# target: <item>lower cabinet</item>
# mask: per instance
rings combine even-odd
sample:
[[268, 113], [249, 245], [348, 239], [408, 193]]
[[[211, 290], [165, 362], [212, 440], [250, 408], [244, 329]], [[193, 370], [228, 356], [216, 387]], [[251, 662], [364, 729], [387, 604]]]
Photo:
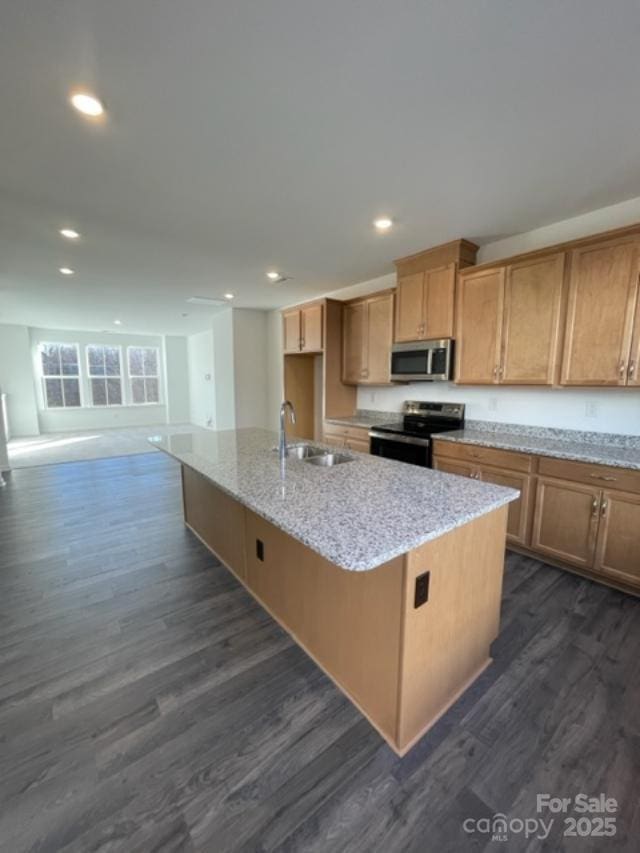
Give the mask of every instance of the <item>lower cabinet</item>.
[[606, 575], [625, 583], [640, 586], [640, 495], [635, 495], [605, 490], [601, 493], [600, 504], [600, 518], [596, 552], [595, 568]]
[[510, 487], [520, 490], [520, 498], [509, 505], [507, 543], [560, 565], [584, 571], [589, 577], [640, 592], [640, 471], [563, 460], [435, 440], [433, 468], [441, 471]]
[[539, 478], [538, 483], [536, 505], [531, 546], [534, 550], [579, 567], [590, 569], [594, 566], [594, 555], [600, 507], [599, 498], [600, 490], [594, 487], [572, 482], [547, 478]]
[[348, 427], [340, 424], [336, 424], [329, 422], [325, 422], [323, 426], [323, 442], [340, 449], [346, 449], [365, 453], [369, 453], [369, 441], [368, 428], [358, 427]]
[[529, 522], [531, 507], [531, 478], [528, 474], [489, 466], [480, 466], [440, 456], [435, 456], [433, 464], [434, 469], [442, 471], [516, 489], [521, 492], [519, 499], [509, 504], [507, 531], [507, 541], [516, 544], [527, 545], [529, 540]]

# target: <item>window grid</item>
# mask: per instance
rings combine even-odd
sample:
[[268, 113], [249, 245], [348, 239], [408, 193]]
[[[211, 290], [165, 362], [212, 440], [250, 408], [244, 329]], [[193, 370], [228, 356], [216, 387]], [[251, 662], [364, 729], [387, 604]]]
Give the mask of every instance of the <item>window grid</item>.
[[123, 406], [122, 389], [121, 347], [117, 346], [90, 344], [86, 348], [87, 371], [91, 392], [92, 406], [97, 407]]
[[82, 407], [82, 395], [80, 382], [79, 355], [79, 348], [77, 344], [44, 342], [39, 347], [44, 405], [47, 409], [78, 408]]
[[129, 346], [127, 350], [127, 357], [131, 398], [132, 405], [152, 405], [160, 403], [159, 359], [159, 349], [155, 347], [145, 347]]

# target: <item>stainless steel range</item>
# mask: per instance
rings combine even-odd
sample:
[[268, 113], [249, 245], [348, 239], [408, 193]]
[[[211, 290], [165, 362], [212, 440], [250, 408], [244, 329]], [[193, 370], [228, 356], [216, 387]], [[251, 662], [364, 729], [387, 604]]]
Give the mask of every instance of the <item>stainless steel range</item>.
[[399, 423], [374, 426], [369, 432], [371, 454], [426, 467], [431, 467], [432, 448], [431, 436], [436, 433], [460, 429], [464, 426], [465, 404], [438, 403], [419, 401], [406, 401], [403, 408], [403, 420]]

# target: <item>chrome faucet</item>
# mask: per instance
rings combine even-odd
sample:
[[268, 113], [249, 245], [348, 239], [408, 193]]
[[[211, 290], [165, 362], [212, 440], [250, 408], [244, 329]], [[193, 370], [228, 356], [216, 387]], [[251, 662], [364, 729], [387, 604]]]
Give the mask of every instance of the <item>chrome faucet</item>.
[[287, 453], [286, 430], [286, 413], [289, 409], [292, 424], [296, 423], [295, 409], [290, 401], [285, 400], [280, 407], [280, 422], [279, 445], [279, 457], [281, 464], [285, 460]]

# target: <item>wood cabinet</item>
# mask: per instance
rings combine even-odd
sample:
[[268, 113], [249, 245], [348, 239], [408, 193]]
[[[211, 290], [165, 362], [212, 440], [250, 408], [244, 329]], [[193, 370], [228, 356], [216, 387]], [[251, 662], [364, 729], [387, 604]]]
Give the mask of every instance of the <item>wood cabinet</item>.
[[[516, 544], [527, 545], [529, 541], [529, 532], [532, 507], [532, 479], [528, 472], [531, 466], [531, 458], [520, 454], [484, 448], [470, 447], [441, 441], [434, 443], [434, 454], [433, 467], [437, 470], [516, 489], [520, 492], [520, 497], [508, 505], [507, 541]], [[501, 467], [486, 464], [487, 459], [505, 466]], [[475, 457], [482, 461], [470, 461]]]
[[368, 428], [348, 426], [325, 421], [323, 428], [323, 439], [324, 443], [338, 447], [365, 453], [369, 453], [369, 441]]
[[283, 321], [283, 349], [285, 353], [318, 352], [323, 351], [323, 303], [312, 303], [298, 308], [287, 310], [282, 313]]
[[498, 382], [498, 375], [501, 347], [502, 323], [505, 272], [504, 267], [482, 271], [465, 276], [460, 283], [458, 294], [456, 356], [456, 382], [468, 384], [490, 384]]
[[599, 488], [569, 481], [539, 478], [531, 547], [538, 552], [570, 564], [585, 568], [593, 568], [599, 509]]
[[635, 315], [634, 325], [629, 365], [627, 374], [629, 386], [640, 386], [640, 285], [637, 293]]
[[602, 573], [625, 583], [640, 586], [640, 495], [604, 490], [600, 499], [600, 520], [596, 554], [595, 568]]
[[457, 318], [457, 382], [467, 384], [551, 385], [557, 380], [565, 253], [525, 260], [513, 264], [463, 273], [459, 284]]
[[449, 441], [435, 437], [433, 451], [433, 467], [437, 470], [520, 490], [520, 499], [509, 504], [507, 535], [508, 545], [520, 551], [538, 556], [558, 565], [576, 570], [591, 578], [640, 594], [640, 470], [545, 457]]
[[398, 278], [394, 338], [396, 342], [406, 342], [427, 339], [449, 338], [454, 336], [454, 318], [456, 274], [456, 264], [452, 263], [447, 265]]
[[397, 285], [394, 330], [394, 341], [399, 343], [429, 339], [452, 338], [455, 332], [456, 284], [458, 271], [475, 263], [478, 246], [462, 238], [395, 261], [397, 273]]
[[[571, 252], [567, 320], [561, 383], [565, 385], [581, 385], [616, 386], [637, 383], [637, 333], [632, 342], [638, 287], [640, 237], [633, 235], [576, 248]], [[632, 343], [636, 349], [632, 354]]]
[[510, 384], [550, 385], [557, 381], [565, 258], [564, 252], [509, 265], [506, 269], [500, 364], [498, 372], [499, 383]]
[[343, 327], [343, 367], [342, 380], [347, 384], [364, 384], [377, 385], [390, 383], [390, 363], [392, 339], [393, 307], [393, 293], [387, 291], [370, 297], [345, 304]]

